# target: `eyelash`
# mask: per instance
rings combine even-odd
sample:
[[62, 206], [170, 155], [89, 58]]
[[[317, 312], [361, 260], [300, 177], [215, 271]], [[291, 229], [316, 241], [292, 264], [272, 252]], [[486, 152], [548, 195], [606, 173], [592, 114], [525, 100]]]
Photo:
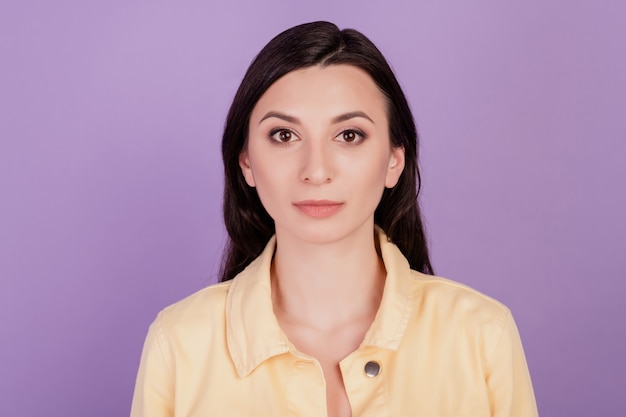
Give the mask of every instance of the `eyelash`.
[[[350, 142], [342, 140], [339, 140], [339, 142], [347, 145], [357, 145], [361, 143], [366, 139], [367, 139], [367, 135], [363, 131], [359, 129], [346, 129], [340, 132], [335, 138], [338, 138], [347, 133], [351, 133], [357, 136], [354, 140]], [[285, 132], [295, 137], [299, 137], [296, 133], [290, 129], [286, 128], [274, 128], [269, 133], [269, 138], [278, 145], [282, 146], [286, 146], [293, 141], [293, 138], [287, 141], [283, 141], [274, 137], [278, 134]]]

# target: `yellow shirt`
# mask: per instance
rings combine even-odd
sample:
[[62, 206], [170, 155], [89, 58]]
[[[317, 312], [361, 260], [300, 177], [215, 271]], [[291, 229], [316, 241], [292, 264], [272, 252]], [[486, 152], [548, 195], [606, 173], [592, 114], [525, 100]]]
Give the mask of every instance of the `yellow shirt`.
[[[339, 363], [354, 417], [422, 417], [538, 416], [530, 378], [517, 329], [509, 310], [501, 304], [469, 288], [449, 280], [412, 271], [402, 253], [379, 231], [380, 249], [387, 273], [383, 296], [378, 313], [359, 348]], [[275, 245], [274, 237], [260, 256], [233, 280], [208, 287], [163, 310], [150, 327], [145, 343], [138, 374], [130, 417], [212, 417], [281, 417], [285, 416], [326, 417], [325, 383], [321, 367], [315, 359], [296, 350], [280, 328], [273, 313], [269, 272]]]

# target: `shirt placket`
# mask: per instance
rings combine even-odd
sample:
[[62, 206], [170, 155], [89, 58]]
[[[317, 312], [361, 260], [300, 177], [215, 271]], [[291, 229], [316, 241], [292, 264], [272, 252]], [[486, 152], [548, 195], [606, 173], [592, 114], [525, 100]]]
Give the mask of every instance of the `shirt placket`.
[[327, 415], [326, 398], [326, 387], [322, 369], [320, 365], [315, 359], [298, 355], [291, 355], [292, 365], [292, 371], [288, 382], [287, 391], [287, 408], [289, 417], [318, 417]]
[[365, 348], [354, 352], [339, 363], [346, 390], [351, 406], [353, 416], [364, 417], [382, 417], [391, 416], [386, 389], [386, 366], [389, 362], [387, 352], [379, 349]]

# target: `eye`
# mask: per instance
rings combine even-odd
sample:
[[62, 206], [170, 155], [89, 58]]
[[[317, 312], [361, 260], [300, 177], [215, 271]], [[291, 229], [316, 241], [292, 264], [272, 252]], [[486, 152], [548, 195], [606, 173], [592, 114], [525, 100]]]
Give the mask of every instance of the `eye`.
[[336, 138], [341, 142], [352, 144], [359, 143], [365, 139], [366, 135], [362, 132], [358, 130], [352, 129], [348, 129], [341, 132]]
[[275, 129], [270, 132], [270, 137], [275, 141], [281, 143], [288, 143], [293, 141], [296, 139], [296, 135], [290, 130], [282, 128], [278, 129]]

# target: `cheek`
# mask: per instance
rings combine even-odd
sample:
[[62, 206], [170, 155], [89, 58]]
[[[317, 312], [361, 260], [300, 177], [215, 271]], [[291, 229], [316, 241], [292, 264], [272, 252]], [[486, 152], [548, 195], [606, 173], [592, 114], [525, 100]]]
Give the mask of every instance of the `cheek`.
[[250, 161], [250, 175], [253, 179], [257, 192], [263, 204], [267, 209], [285, 190], [287, 173], [285, 171], [285, 164], [267, 157], [256, 154], [251, 154]]
[[382, 196], [382, 192], [386, 185], [388, 166], [387, 161], [380, 158], [364, 161], [360, 162], [357, 167], [353, 170], [350, 182], [349, 182], [352, 186], [357, 187], [362, 190], [365, 198], [376, 197], [380, 193]]

